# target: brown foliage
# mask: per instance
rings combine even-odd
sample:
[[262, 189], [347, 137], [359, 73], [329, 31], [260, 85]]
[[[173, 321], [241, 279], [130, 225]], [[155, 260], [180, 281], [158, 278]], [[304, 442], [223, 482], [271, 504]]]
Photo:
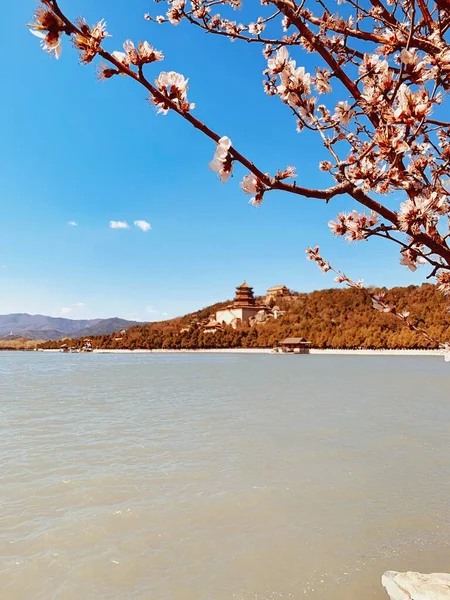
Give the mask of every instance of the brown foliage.
[[[185, 316], [167, 321], [131, 327], [121, 338], [116, 334], [93, 338], [93, 347], [109, 349], [183, 349], [255, 347], [270, 348], [287, 336], [302, 336], [311, 341], [315, 348], [430, 348], [432, 344], [416, 332], [411, 331], [391, 315], [372, 310], [370, 299], [355, 289], [327, 289], [310, 293], [295, 294], [291, 300], [281, 300], [277, 303], [285, 312], [284, 316], [251, 327], [244, 325], [236, 329], [225, 327], [220, 332], [203, 334], [204, 320], [226, 303], [220, 303]], [[447, 339], [450, 322], [444, 299], [430, 283], [421, 286], [397, 287], [387, 291], [387, 297], [400, 311], [408, 307], [415, 325], [426, 328], [435, 339]], [[48, 348], [57, 347], [60, 343], [48, 342], [41, 347]], [[80, 345], [79, 340], [69, 344]], [[185, 327], [190, 330], [181, 332]]]

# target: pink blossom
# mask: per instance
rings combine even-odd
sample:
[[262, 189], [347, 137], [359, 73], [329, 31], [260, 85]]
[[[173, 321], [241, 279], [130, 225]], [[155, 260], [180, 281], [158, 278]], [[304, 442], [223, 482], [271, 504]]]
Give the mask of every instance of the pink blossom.
[[436, 276], [437, 284], [437, 288], [442, 294], [446, 296], [450, 296], [450, 272], [446, 270], [441, 270]]
[[380, 167], [380, 163], [376, 155], [370, 154], [351, 165], [347, 170], [347, 178], [354, 183], [361, 186], [365, 192], [370, 192], [383, 179], [386, 168], [386, 164]]
[[202, 19], [206, 17], [209, 13], [210, 11], [210, 7], [204, 4], [203, 4], [201, 0], [191, 0], [192, 13], [194, 17], [198, 19]]
[[30, 24], [29, 23], [30, 32], [41, 40], [42, 49], [55, 56], [56, 60], [60, 58], [62, 49], [61, 36], [64, 30], [64, 23], [52, 10], [40, 5], [35, 12], [35, 22]]
[[447, 196], [439, 193], [435, 191], [431, 192], [424, 190], [423, 195], [417, 194], [400, 204], [400, 211], [398, 214], [399, 226], [402, 231], [411, 231], [417, 233], [422, 228], [426, 231], [432, 231], [437, 223], [439, 216], [444, 214], [447, 210]]
[[401, 257], [400, 264], [409, 268], [413, 272], [417, 270], [417, 265], [426, 263], [426, 260], [418, 253], [424, 251], [424, 248], [414, 247], [415, 246], [401, 251]]
[[316, 71], [316, 76], [313, 80], [315, 87], [320, 94], [328, 93], [332, 91], [332, 88], [329, 82], [330, 74], [327, 70], [318, 68]]
[[249, 200], [249, 204], [254, 207], [259, 207], [261, 204], [263, 199], [263, 195], [260, 193], [257, 194]]
[[249, 33], [253, 34], [254, 35], [258, 35], [263, 32], [266, 26], [261, 17], [259, 17], [257, 21], [249, 24], [248, 29]]
[[103, 19], [102, 19], [92, 28], [91, 32], [91, 36], [96, 40], [101, 42], [104, 38], [109, 37], [109, 34], [108, 34], [106, 29], [107, 25], [105, 20]]
[[251, 174], [244, 176], [243, 180], [240, 185], [245, 194], [253, 194], [257, 192], [258, 188], [258, 180], [256, 176], [252, 174]]
[[358, 213], [356, 210], [349, 213], [341, 213], [337, 215], [337, 221], [329, 221], [329, 226], [334, 235], [339, 236], [344, 236], [347, 241], [353, 241], [365, 239], [370, 228], [374, 226], [378, 221], [378, 215], [372, 210], [368, 216], [366, 213]]
[[272, 56], [273, 52], [273, 46], [270, 44], [266, 44], [264, 47], [262, 52], [264, 57], [267, 59], [268, 59]]
[[417, 61], [417, 56], [415, 52], [414, 51], [410, 51], [405, 48], [401, 50], [400, 57], [400, 58], [402, 62], [406, 65], [412, 65], [416, 63]]
[[229, 151], [232, 145], [231, 140], [226, 136], [219, 139], [213, 159], [209, 164], [209, 168], [214, 171], [217, 172], [222, 183], [226, 183], [232, 172], [233, 163], [231, 155]]
[[295, 166], [290, 165], [292, 166], [285, 167], [287, 168], [282, 171], [280, 170], [277, 172], [276, 179], [280, 180], [293, 178], [297, 177], [296, 169]]
[[291, 20], [286, 16], [284, 16], [282, 20], [283, 31], [287, 31], [291, 25]]
[[316, 262], [317, 266], [325, 273], [332, 269], [331, 268], [330, 264], [325, 260], [321, 257], [319, 246], [315, 246], [315, 248], [310, 247], [306, 249], [306, 253], [309, 260]]
[[250, 199], [249, 203], [253, 206], [258, 207], [262, 202], [264, 194], [265, 188], [264, 184], [253, 174], [251, 173], [244, 177], [240, 185], [241, 189], [247, 194], [255, 194], [255, 196]]
[[161, 52], [152, 48], [152, 47], [147, 41], [139, 42], [137, 50], [131, 40], [127, 40], [124, 44], [124, 49], [130, 63], [134, 65], [141, 65], [163, 60], [165, 55]]
[[47, 40], [48, 36], [43, 32], [31, 29], [30, 28], [30, 32], [35, 36], [41, 39], [41, 45], [42, 49], [50, 54], [54, 54], [54, 55], [57, 60], [60, 58], [62, 51], [62, 46], [60, 36], [56, 41], [52, 43]]
[[397, 95], [397, 100], [398, 106], [394, 113], [395, 119], [407, 123], [411, 125], [429, 115], [432, 110], [432, 106], [427, 89], [423, 88], [413, 92], [410, 87], [404, 83], [400, 85]]
[[372, 301], [373, 308], [381, 312], [392, 312], [392, 307], [386, 304], [385, 299], [385, 295], [382, 293], [378, 294], [376, 294], [371, 297]]
[[311, 90], [311, 79], [310, 74], [306, 72], [304, 67], [296, 67], [295, 61], [290, 61], [286, 67], [280, 74], [281, 83], [277, 86], [277, 93], [283, 101], [293, 107], [300, 107], [304, 96], [310, 94]]
[[139, 52], [142, 63], [150, 63], [163, 60], [164, 56], [162, 52], [153, 48], [147, 41], [139, 42]]
[[347, 101], [341, 101], [336, 104], [335, 111], [333, 118], [344, 126], [349, 124], [354, 113], [354, 112], [350, 105]]
[[167, 12], [167, 19], [172, 25], [177, 26], [181, 21], [183, 17], [183, 13], [185, 4], [185, 0], [171, 0], [171, 6]]
[[113, 58], [120, 63], [125, 66], [129, 68], [130, 64], [129, 58], [127, 54], [119, 51], [113, 51], [112, 54]]
[[[172, 71], [168, 72], [161, 72], [159, 76], [155, 79], [155, 84], [158, 89], [165, 97], [173, 102], [181, 112], [188, 112], [196, 107], [194, 103], [189, 103], [187, 98], [188, 80], [182, 74]], [[169, 104], [153, 96], [152, 100], [155, 105], [159, 107], [158, 113], [166, 114], [171, 107]]]
[[269, 59], [267, 64], [270, 71], [274, 74], [281, 73], [284, 69], [288, 63], [289, 59], [289, 54], [287, 48], [284, 46], [277, 50], [274, 57]]

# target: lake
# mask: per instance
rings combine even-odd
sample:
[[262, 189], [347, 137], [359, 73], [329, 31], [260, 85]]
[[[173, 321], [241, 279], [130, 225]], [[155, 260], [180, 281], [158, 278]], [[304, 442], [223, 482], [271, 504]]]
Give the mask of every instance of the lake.
[[450, 423], [450, 366], [437, 357], [240, 355], [232, 354], [70, 354], [2, 352], [0, 356], [0, 586], [2, 600], [136, 599], [143, 600], [248, 600], [299, 599], [355, 600], [386, 598], [379, 580], [384, 570], [449, 571]]

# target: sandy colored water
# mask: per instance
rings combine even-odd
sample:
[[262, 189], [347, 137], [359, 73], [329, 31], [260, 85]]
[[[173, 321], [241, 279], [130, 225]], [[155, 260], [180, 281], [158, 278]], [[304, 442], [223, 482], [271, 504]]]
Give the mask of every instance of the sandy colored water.
[[94, 354], [6, 353], [0, 354], [0, 454], [1, 468], [0, 525], [0, 585], [2, 600], [142, 599], [161, 600], [270, 600], [277, 598], [352, 600], [385, 598], [379, 582], [383, 570], [449, 570], [450, 420], [449, 365], [430, 357], [298, 356], [215, 354]]

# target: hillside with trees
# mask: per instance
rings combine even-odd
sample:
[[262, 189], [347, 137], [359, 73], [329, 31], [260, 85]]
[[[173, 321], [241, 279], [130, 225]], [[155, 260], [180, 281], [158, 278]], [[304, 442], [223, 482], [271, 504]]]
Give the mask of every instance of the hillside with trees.
[[[316, 348], [432, 348], [433, 344], [391, 315], [373, 309], [369, 298], [356, 289], [328, 289], [307, 293], [293, 293], [289, 298], [280, 298], [277, 303], [284, 314], [280, 317], [250, 326], [242, 325], [235, 329], [226, 326], [214, 333], [203, 333], [209, 317], [228, 303], [219, 303], [188, 315], [166, 321], [134, 326], [124, 332], [93, 337], [93, 347], [100, 349], [190, 349], [217, 348], [271, 348], [284, 338], [291, 336], [306, 337]], [[450, 318], [445, 299], [431, 283], [420, 286], [398, 287], [386, 291], [387, 298], [400, 311], [408, 309], [415, 325], [425, 329], [434, 338], [444, 341], [449, 339]], [[61, 342], [46, 342], [41, 348], [58, 348]], [[81, 340], [64, 340], [72, 345], [81, 346]]]

